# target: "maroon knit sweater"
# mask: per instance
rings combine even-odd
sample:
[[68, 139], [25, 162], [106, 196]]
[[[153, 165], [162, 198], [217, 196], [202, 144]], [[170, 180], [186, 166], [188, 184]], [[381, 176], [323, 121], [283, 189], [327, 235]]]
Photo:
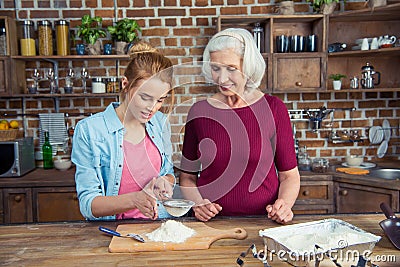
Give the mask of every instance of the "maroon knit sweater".
[[222, 206], [221, 215], [229, 216], [242, 215], [260, 215], [266, 213], [265, 209], [266, 205], [274, 203], [278, 196], [279, 184], [276, 170], [285, 171], [295, 168], [297, 164], [294, 148], [294, 141], [290, 121], [286, 107], [280, 99], [269, 95], [265, 96], [250, 106], [232, 109], [219, 109], [212, 106], [205, 100], [195, 103], [189, 111], [185, 131], [181, 165], [182, 171], [190, 173], [200, 173], [197, 183], [199, 190], [203, 197]]

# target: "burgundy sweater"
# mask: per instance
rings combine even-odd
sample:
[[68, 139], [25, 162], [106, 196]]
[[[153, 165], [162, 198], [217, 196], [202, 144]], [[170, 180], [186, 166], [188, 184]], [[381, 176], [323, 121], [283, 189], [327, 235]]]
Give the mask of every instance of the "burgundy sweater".
[[197, 183], [199, 190], [203, 197], [222, 206], [220, 214], [225, 216], [246, 215], [261, 215], [266, 213], [265, 209], [266, 205], [274, 203], [278, 196], [279, 184], [276, 170], [285, 171], [295, 168], [297, 164], [294, 148], [293, 134], [287, 109], [283, 102], [279, 99], [270, 95], [266, 95], [250, 106], [232, 109], [219, 109], [212, 106], [205, 100], [195, 103], [189, 111], [185, 131], [181, 165], [181, 171], [191, 173], [200, 173]]

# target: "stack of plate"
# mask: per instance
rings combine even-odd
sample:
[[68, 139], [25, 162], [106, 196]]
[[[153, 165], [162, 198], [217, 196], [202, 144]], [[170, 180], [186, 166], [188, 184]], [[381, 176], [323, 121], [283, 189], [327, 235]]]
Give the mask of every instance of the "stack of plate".
[[53, 155], [55, 155], [57, 151], [57, 145], [63, 145], [68, 138], [65, 120], [64, 113], [45, 113], [43, 114], [39, 114], [40, 128], [40, 148], [44, 142], [44, 132], [47, 131], [49, 132], [49, 138], [52, 145], [53, 151]]
[[382, 127], [380, 126], [374, 126], [369, 129], [369, 140], [371, 144], [379, 144], [383, 141], [384, 137], [384, 132]]
[[388, 144], [391, 137], [391, 127], [389, 122], [386, 118], [381, 125], [383, 126], [374, 126], [370, 128], [369, 133], [369, 140], [371, 144], [380, 144], [377, 150], [377, 157], [380, 158], [384, 157], [386, 153], [388, 148]]

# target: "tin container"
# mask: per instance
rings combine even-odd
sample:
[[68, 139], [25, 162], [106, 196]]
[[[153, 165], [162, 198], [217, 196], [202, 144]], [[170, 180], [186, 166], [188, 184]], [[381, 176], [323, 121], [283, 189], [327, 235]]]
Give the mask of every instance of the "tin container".
[[106, 91], [106, 84], [104, 83], [104, 79], [100, 77], [94, 77], [96, 78], [92, 78], [92, 93], [105, 93]]
[[119, 79], [115, 77], [112, 77], [107, 80], [107, 93], [119, 93], [120, 91], [120, 86]]
[[53, 55], [53, 43], [52, 26], [49, 20], [38, 21], [38, 27], [39, 51], [39, 55], [48, 56]]
[[364, 255], [368, 251], [372, 251], [375, 245], [381, 238], [381, 237], [365, 231], [353, 225], [341, 220], [335, 219], [326, 219], [323, 220], [278, 227], [259, 231], [259, 236], [263, 238], [264, 244], [269, 251], [277, 255], [281, 260], [285, 260], [295, 266], [311, 266], [309, 262], [316, 261], [320, 261], [334, 257], [340, 262], [358, 261], [358, 256]]
[[70, 47], [69, 26], [69, 22], [68, 22], [64, 20], [60, 20], [55, 23], [56, 37], [57, 55], [65, 56], [70, 54]]
[[25, 21], [20, 21], [19, 24], [18, 32], [20, 45], [20, 54], [23, 56], [36, 56], [36, 49], [35, 38], [36, 38], [33, 21], [27, 20]]

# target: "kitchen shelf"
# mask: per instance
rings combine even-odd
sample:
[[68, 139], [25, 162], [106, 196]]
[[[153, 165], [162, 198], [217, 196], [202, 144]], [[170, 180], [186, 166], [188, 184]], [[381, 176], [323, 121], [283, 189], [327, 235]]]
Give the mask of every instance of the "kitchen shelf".
[[330, 15], [329, 18], [330, 22], [337, 22], [335, 21], [348, 22], [371, 21], [371, 20], [376, 21], [387, 21], [399, 19], [400, 13], [400, 3], [395, 3], [393, 4], [389, 4], [385, 6], [372, 8], [368, 8], [337, 13]]
[[40, 61], [42, 60], [47, 61], [45, 60], [54, 61], [68, 61], [75, 60], [73, 61], [98, 60], [108, 60], [112, 61], [121, 60], [130, 60], [129, 55], [79, 55], [59, 56], [55, 55], [53, 56], [12, 56], [11, 58], [13, 59], [27, 61]]
[[17, 97], [26, 98], [64, 98], [83, 97], [119, 97], [119, 93], [77, 93], [65, 94], [58, 93], [54, 94], [46, 93], [41, 93], [37, 94], [16, 94], [8, 97], [13, 98]]
[[400, 91], [400, 88], [380, 88], [364, 89], [358, 88], [360, 89], [349, 89], [333, 90], [328, 90], [325, 92], [330, 93], [344, 93], [342, 92], [351, 93], [361, 93], [380, 92], [396, 92]]
[[372, 50], [365, 50], [361, 51], [361, 50], [350, 51], [346, 51], [338, 52], [328, 53], [328, 57], [355, 57], [376, 56], [396, 56], [400, 55], [400, 47], [394, 47], [390, 48], [384, 48]]
[[334, 144], [344, 144], [349, 143], [347, 144], [356, 143], [363, 142], [368, 139], [363, 137], [363, 138], [355, 140], [343, 140], [339, 138], [333, 138], [335, 139], [329, 138], [328, 137], [328, 141]]

